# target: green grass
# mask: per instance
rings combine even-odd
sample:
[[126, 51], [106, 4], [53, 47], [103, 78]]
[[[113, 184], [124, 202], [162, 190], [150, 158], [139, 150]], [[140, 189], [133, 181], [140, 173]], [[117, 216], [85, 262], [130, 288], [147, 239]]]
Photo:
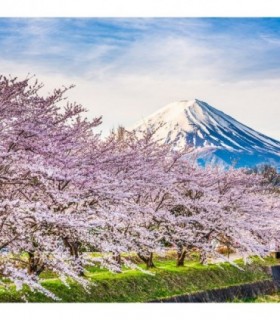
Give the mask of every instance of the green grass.
[[259, 296], [255, 298], [241, 299], [237, 299], [232, 302], [234, 302], [240, 303], [238, 302], [245, 303], [280, 303], [280, 290], [279, 292], [272, 295], [267, 295]]
[[248, 299], [247, 301], [245, 300], [241, 302], [251, 302], [260, 303], [264, 302], [269, 303], [279, 303], [280, 301], [280, 292], [276, 293], [278, 294], [270, 295], [261, 296], [253, 299], [248, 300], [250, 299]]
[[[53, 292], [65, 302], [145, 302], [161, 298], [211, 289], [224, 287], [244, 283], [249, 283], [261, 280], [269, 279], [269, 275], [264, 271], [267, 265], [276, 264], [275, 260], [270, 258], [263, 261], [257, 259], [250, 265], [244, 266], [239, 260], [238, 264], [245, 268], [243, 272], [227, 263], [219, 264], [211, 264], [207, 266], [203, 266], [194, 261], [187, 262], [185, 267], [176, 267], [174, 260], [157, 259], [156, 264], [157, 268], [152, 270], [153, 276], [136, 270], [124, 270], [122, 273], [114, 274], [108, 271], [94, 267], [87, 267], [86, 277], [93, 283], [88, 293], [79, 285], [72, 282], [69, 289], [53, 274], [49, 272], [42, 273], [41, 279], [43, 286]], [[0, 302], [22, 302], [21, 293], [16, 291], [12, 285], [8, 291], [0, 287]], [[53, 301], [41, 294], [32, 292], [25, 287], [23, 291], [28, 297], [28, 301], [33, 302], [50, 302]]]
[[279, 293], [272, 295], [268, 295], [260, 296], [255, 298], [241, 299], [237, 299], [232, 302], [239, 303], [274, 303], [280, 303], [280, 291]]

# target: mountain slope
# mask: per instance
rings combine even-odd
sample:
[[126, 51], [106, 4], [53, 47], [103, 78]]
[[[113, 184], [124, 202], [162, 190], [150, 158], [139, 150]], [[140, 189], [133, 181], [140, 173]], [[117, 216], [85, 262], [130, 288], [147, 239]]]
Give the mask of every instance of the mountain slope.
[[157, 133], [156, 137], [164, 142], [173, 144], [178, 148], [184, 147], [186, 144], [195, 147], [198, 154], [198, 160], [201, 164], [205, 164], [209, 162], [216, 163], [220, 162], [226, 165], [234, 164], [237, 167], [251, 167], [263, 163], [269, 163], [280, 169], [280, 142], [264, 135], [242, 124], [233, 118], [203, 102], [198, 100], [192, 100], [188, 101], [181, 101], [172, 103], [159, 110], [134, 126], [136, 130], [140, 130], [150, 127], [157, 127], [162, 124]]

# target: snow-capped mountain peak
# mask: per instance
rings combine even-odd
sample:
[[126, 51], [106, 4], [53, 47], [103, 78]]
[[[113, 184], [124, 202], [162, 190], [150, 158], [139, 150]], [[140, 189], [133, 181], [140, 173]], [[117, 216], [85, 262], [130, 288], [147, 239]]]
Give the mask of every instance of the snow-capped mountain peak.
[[265, 162], [271, 163], [279, 167], [280, 165], [280, 142], [264, 135], [242, 124], [231, 117], [202, 101], [196, 99], [194, 100], [185, 100], [171, 103], [144, 119], [135, 126], [136, 131], [151, 127], [156, 128], [160, 126], [155, 137], [165, 142], [174, 144], [175, 147], [179, 148], [183, 147], [187, 144], [196, 148], [200, 153], [202, 162], [209, 160], [214, 161], [222, 161], [228, 164], [235, 162], [239, 166], [250, 166]]

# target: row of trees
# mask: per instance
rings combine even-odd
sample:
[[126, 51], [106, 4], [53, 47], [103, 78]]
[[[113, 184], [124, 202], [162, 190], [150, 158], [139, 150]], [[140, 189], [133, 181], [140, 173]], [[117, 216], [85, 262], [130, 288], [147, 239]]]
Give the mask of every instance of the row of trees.
[[262, 164], [264, 165], [257, 166], [251, 169], [250, 171], [256, 173], [263, 175], [263, 176], [265, 179], [266, 183], [268, 183], [277, 188], [278, 187], [280, 187], [280, 173], [276, 171], [278, 170], [276, 168], [269, 164]]
[[[203, 261], [207, 255], [220, 255], [214, 250], [213, 239], [239, 251], [245, 257], [253, 254], [266, 256], [270, 240], [279, 236], [279, 196], [265, 183], [263, 175], [232, 169], [226, 171], [218, 167], [198, 167], [190, 149], [177, 150], [154, 139], [154, 130], [150, 129], [140, 133], [128, 132], [122, 128], [103, 139], [95, 131], [101, 123], [101, 117], [90, 120], [83, 116], [85, 109], [77, 103], [68, 103], [64, 97], [69, 88], [59, 89], [47, 96], [40, 95], [41, 84], [28, 79], [22, 81], [0, 77], [0, 249], [9, 251], [0, 257], [0, 274], [14, 282], [19, 290], [25, 284], [55, 299], [53, 294], [40, 285], [38, 276], [46, 269], [54, 271], [66, 285], [69, 276], [86, 288], [89, 284], [83, 274], [83, 266], [97, 263], [115, 272], [121, 271], [121, 263], [134, 269], [139, 267], [120, 254], [134, 251], [149, 267], [153, 267], [153, 253], [162, 253], [167, 246], [175, 248], [178, 254], [177, 264], [182, 266], [188, 251], [195, 249], [199, 251]], [[100, 256], [95, 258], [85, 252], [100, 252]]]

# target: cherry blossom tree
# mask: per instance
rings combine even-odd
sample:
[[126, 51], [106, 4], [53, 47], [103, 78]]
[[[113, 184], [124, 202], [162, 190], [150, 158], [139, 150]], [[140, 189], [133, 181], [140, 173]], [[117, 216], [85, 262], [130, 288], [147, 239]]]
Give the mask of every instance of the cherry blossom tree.
[[[37, 276], [46, 268], [56, 271], [64, 280], [68, 275], [85, 285], [85, 280], [79, 277], [77, 271], [79, 267], [76, 262], [65, 248], [62, 240], [75, 233], [78, 228], [90, 228], [84, 223], [89, 221], [82, 216], [89, 213], [80, 209], [84, 194], [82, 188], [86, 180], [86, 160], [82, 161], [84, 152], [98, 140], [91, 130], [100, 124], [100, 117], [90, 121], [81, 118], [81, 114], [86, 110], [79, 105], [67, 103], [64, 108], [57, 106], [63, 102], [63, 97], [68, 88], [57, 90], [47, 97], [40, 96], [39, 91], [42, 86], [36, 82], [30, 86], [30, 78], [23, 81], [1, 77], [0, 82], [0, 110], [1, 126], [0, 130], [1, 142], [0, 148], [1, 156], [0, 175], [1, 191], [1, 206], [0, 227], [1, 241], [0, 248], [8, 248], [11, 254], [1, 262], [1, 273], [15, 282], [21, 287], [24, 283], [32, 285], [46, 293], [46, 290], [37, 282]], [[28, 256], [28, 260], [24, 261], [21, 257], [24, 251]], [[20, 261], [22, 269], [17, 269]], [[26, 263], [26, 268], [22, 267]]]
[[272, 232], [279, 230], [278, 215], [279, 217], [279, 197], [275, 194], [270, 194], [265, 186], [261, 184], [262, 177], [255, 175], [249, 175], [243, 170], [237, 170], [232, 168], [226, 171], [220, 167], [209, 167], [205, 168], [197, 168], [196, 171], [198, 175], [193, 181], [192, 185], [189, 185], [185, 194], [191, 201], [188, 206], [174, 207], [174, 214], [176, 215], [175, 224], [171, 233], [174, 237], [173, 241], [178, 245], [178, 260], [177, 265], [182, 265], [187, 249], [196, 248], [201, 252], [203, 262], [208, 254], [214, 258], [220, 255], [215, 249], [214, 241], [228, 246], [239, 252], [245, 258], [251, 255], [258, 255], [263, 256], [267, 255], [268, 249], [268, 242]]
[[[71, 278], [87, 288], [89, 284], [85, 276], [84, 265], [98, 264], [114, 272], [121, 272], [123, 264], [131, 268], [140, 268], [123, 254], [135, 252], [148, 268], [154, 267], [153, 253], [164, 254], [166, 245], [173, 246], [178, 252], [177, 266], [183, 265], [186, 256], [191, 249], [199, 250], [203, 260], [208, 256], [219, 257], [213, 242], [225, 243], [245, 257], [256, 254], [265, 257], [270, 240], [279, 236], [279, 195], [271, 190], [258, 174], [249, 174], [243, 170], [225, 170], [219, 167], [202, 168], [197, 165], [190, 148], [175, 151], [171, 144], [165, 144], [155, 139], [156, 129], [148, 128], [143, 132], [129, 132], [123, 128], [103, 139], [96, 131], [101, 122], [101, 118], [87, 119], [84, 115], [86, 110], [80, 104], [67, 102], [65, 95], [71, 87], [59, 89], [45, 96], [40, 94], [42, 85], [32, 79], [19, 80], [15, 78], [0, 77], [0, 247], [10, 252], [0, 258], [0, 276], [10, 279], [20, 290], [24, 284], [53, 298], [57, 298], [40, 284], [40, 274], [45, 270], [52, 270], [67, 285], [67, 279]], [[99, 252], [99, 257], [92, 257], [91, 251]]]

